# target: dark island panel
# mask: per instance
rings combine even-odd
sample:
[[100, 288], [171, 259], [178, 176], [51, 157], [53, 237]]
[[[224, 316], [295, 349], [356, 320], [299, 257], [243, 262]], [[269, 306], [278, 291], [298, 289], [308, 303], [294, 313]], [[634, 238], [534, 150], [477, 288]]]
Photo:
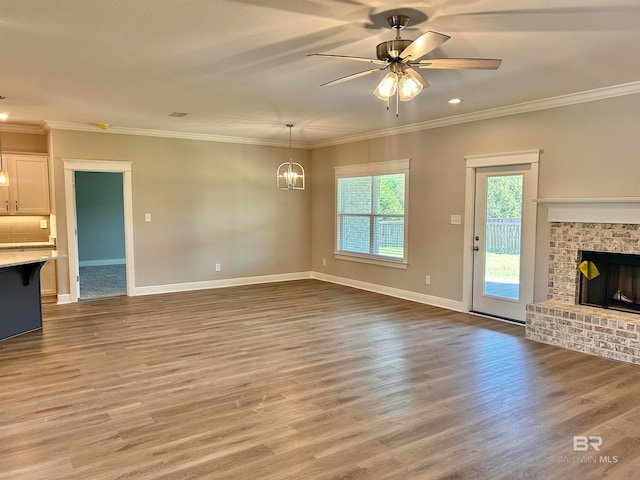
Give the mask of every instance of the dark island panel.
[[0, 251], [0, 340], [2, 340], [42, 328], [42, 317], [40, 275], [41, 268], [48, 261], [67, 256], [55, 250], [51, 250], [46, 254], [28, 250], [22, 251]]
[[0, 340], [8, 338], [42, 328], [42, 317], [39, 274], [44, 262], [0, 268]]

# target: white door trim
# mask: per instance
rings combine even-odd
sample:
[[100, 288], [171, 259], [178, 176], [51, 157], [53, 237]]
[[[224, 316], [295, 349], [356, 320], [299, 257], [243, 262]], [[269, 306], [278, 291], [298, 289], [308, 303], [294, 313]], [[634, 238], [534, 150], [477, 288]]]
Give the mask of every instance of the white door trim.
[[127, 296], [135, 296], [134, 248], [133, 231], [132, 190], [131, 172], [132, 162], [126, 161], [109, 161], [74, 159], [62, 159], [64, 164], [65, 200], [67, 223], [67, 242], [69, 270], [70, 302], [77, 302], [79, 294], [77, 280], [79, 261], [78, 262], [77, 225], [74, 182], [74, 171], [80, 171], [123, 173], [124, 220]]
[[[490, 154], [465, 156], [466, 166], [465, 189], [465, 203], [463, 257], [463, 294], [462, 303], [465, 311], [470, 312], [472, 308], [473, 256], [473, 242], [474, 222], [476, 169], [484, 167], [531, 164], [532, 172], [535, 176], [537, 185], [539, 159], [542, 149], [533, 149], [531, 150]], [[527, 265], [531, 272], [535, 266], [535, 259], [525, 259], [531, 266]], [[538, 194], [534, 194], [534, 199]]]

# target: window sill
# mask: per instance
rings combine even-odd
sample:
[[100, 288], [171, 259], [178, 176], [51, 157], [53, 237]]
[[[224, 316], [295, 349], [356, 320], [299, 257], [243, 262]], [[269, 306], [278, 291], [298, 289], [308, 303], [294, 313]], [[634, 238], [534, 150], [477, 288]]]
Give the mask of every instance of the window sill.
[[401, 259], [395, 259], [382, 257], [357, 254], [352, 254], [341, 252], [334, 252], [334, 259], [341, 260], [350, 261], [388, 267], [400, 269], [408, 269], [408, 263]]

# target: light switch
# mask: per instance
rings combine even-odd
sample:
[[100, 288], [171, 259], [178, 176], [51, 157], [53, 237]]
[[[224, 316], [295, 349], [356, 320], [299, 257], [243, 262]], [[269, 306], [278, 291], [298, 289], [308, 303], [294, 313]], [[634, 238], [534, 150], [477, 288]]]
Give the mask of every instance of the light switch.
[[145, 213], [144, 218], [146, 223], [147, 222], [151, 222], [151, 214], [149, 213]]
[[450, 223], [453, 225], [460, 225], [461, 223], [461, 215], [451, 215], [451, 218]]
[[41, 219], [40, 222], [40, 228], [42, 229], [46, 229], [47, 227], [47, 220], [45, 219]]

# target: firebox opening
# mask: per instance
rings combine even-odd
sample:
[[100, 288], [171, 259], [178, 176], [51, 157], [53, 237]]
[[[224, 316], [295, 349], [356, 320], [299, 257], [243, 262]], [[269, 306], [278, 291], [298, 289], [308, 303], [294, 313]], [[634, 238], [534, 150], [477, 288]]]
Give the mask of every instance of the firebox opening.
[[600, 274], [589, 280], [586, 275], [580, 274], [580, 281], [579, 304], [629, 312], [640, 313], [640, 255], [587, 251], [581, 251], [581, 261], [593, 262]]

